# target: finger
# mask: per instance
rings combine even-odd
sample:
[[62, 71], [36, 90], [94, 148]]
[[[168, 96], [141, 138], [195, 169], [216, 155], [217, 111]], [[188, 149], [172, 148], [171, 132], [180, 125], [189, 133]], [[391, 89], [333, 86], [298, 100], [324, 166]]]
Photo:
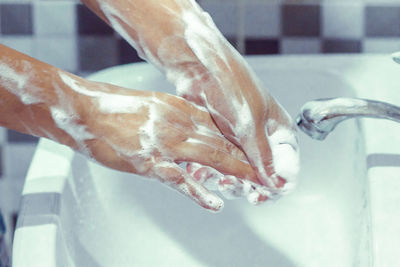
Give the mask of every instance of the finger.
[[272, 191], [268, 188], [264, 186], [258, 184], [254, 184], [254, 191], [250, 193], [247, 197], [248, 202], [254, 205], [258, 205], [264, 202], [269, 201], [274, 201], [280, 198], [281, 194], [276, 194], [276, 192], [270, 192]]
[[196, 163], [187, 163], [187, 167], [186, 167], [189, 174], [191, 174], [194, 179], [210, 190], [218, 190], [218, 184], [220, 180], [224, 178], [224, 175], [216, 170], [212, 168]]
[[254, 205], [257, 205], [261, 203], [271, 199], [275, 199], [276, 197], [273, 192], [270, 191], [267, 187], [251, 182], [247, 180], [243, 180], [236, 177], [230, 176], [225, 176], [224, 179], [220, 180], [219, 185], [219, 190], [227, 199], [231, 199], [243, 197], [247, 198], [248, 202]]
[[194, 180], [187, 172], [174, 163], [168, 162], [161, 162], [155, 164], [153, 168], [154, 173], [156, 177], [166, 184], [172, 188], [185, 195], [207, 210], [214, 212], [218, 212], [222, 209], [224, 204], [222, 199], [212, 193], [199, 183]]
[[252, 191], [247, 197], [248, 202], [254, 205], [259, 205], [259, 204], [264, 202], [269, 199], [269, 197], [265, 195], [264, 195], [257, 191]]
[[245, 154], [239, 147], [232, 143], [223, 136], [210, 133], [205, 133], [204, 130], [200, 130], [202, 131], [196, 131], [192, 136], [191, 141], [196, 140], [203, 143], [207, 144], [223, 152], [231, 155], [235, 158], [239, 160], [247, 162], [247, 158]]
[[220, 180], [218, 185], [218, 189], [225, 198], [230, 199], [245, 197], [255, 190], [251, 187], [251, 184], [242, 180], [238, 179], [237, 178], [233, 176], [228, 175], [224, 177], [224, 178]]
[[225, 176], [220, 173], [214, 169], [197, 163], [188, 163], [186, 168], [189, 173], [198, 181], [204, 185], [207, 189], [212, 190], [218, 190], [222, 193], [224, 197], [228, 199], [232, 199], [244, 197], [253, 205], [257, 205], [268, 200], [272, 198], [272, 193], [264, 186], [234, 177], [229, 175]]
[[208, 166], [215, 169], [225, 175], [231, 175], [239, 177], [250, 180], [254, 182], [258, 182], [256, 175], [249, 163], [235, 158], [232, 154], [222, 150], [219, 148], [206, 143], [204, 143], [198, 140], [188, 140], [175, 149], [176, 161], [194, 162], [198, 162], [202, 165]]

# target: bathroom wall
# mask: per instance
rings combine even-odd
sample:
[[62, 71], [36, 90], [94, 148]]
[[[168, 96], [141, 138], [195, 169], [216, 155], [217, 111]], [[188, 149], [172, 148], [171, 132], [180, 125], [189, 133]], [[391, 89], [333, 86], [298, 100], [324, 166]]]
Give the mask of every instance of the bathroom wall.
[[[266, 54], [303, 54], [326, 53], [390, 53], [400, 49], [400, 1], [372, 0], [327, 0], [323, 1], [303, 0], [200, 0], [199, 2], [213, 17], [217, 25], [232, 44], [242, 53], [247, 55]], [[8, 46], [53, 65], [83, 76], [97, 70], [116, 65], [140, 61], [135, 51], [110, 28], [77, 1], [73, 0], [0, 0], [0, 43]], [[11, 228], [18, 209], [19, 198], [25, 175], [38, 139], [0, 128], [0, 207], [6, 215], [7, 225]]]

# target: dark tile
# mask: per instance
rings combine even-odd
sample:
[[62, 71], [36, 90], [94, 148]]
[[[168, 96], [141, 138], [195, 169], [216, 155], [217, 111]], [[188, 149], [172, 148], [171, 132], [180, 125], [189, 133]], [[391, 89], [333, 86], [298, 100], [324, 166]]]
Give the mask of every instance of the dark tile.
[[279, 54], [279, 41], [275, 39], [246, 39], [245, 44], [245, 54], [250, 55], [275, 54]]
[[4, 148], [0, 147], [0, 179], [3, 178], [3, 166], [4, 160], [3, 149]]
[[321, 10], [319, 5], [312, 5], [304, 4], [306, 5], [287, 4], [283, 4], [282, 7], [281, 23], [282, 31], [283, 36], [305, 36], [309, 37], [314, 36], [319, 36], [320, 32]]
[[98, 16], [85, 6], [81, 4], [76, 5], [77, 12], [77, 16], [78, 30], [79, 35], [112, 35], [114, 32], [112, 28], [98, 17]]
[[143, 62], [144, 60], [140, 58], [138, 54], [134, 48], [126, 41], [124, 39], [120, 39], [119, 41], [118, 39], [118, 48], [119, 60], [118, 64], [125, 64], [137, 62]]
[[0, 4], [0, 17], [1, 33], [5, 35], [33, 35], [32, 14], [32, 6], [29, 4]]
[[11, 143], [37, 143], [38, 139], [39, 138], [34, 136], [23, 134], [19, 132], [11, 130], [7, 130], [7, 141]]
[[12, 222], [11, 237], [13, 241], [14, 237], [14, 236], [16, 228], [18, 218], [18, 214], [17, 212], [13, 212], [12, 217], [11, 215]]
[[396, 6], [367, 6], [365, 12], [365, 32], [368, 37], [387, 37], [400, 36], [400, 7]]
[[225, 37], [230, 44], [236, 49], [238, 48], [238, 41], [236, 37]]
[[361, 42], [362, 41], [358, 40], [327, 39], [328, 40], [323, 40], [323, 42], [322, 49], [323, 53], [360, 53], [361, 51]]
[[95, 71], [110, 67], [118, 64], [118, 40], [112, 36], [108, 37], [100, 36], [87, 36], [83, 37], [79, 37], [78, 41], [79, 55], [79, 71], [83, 72], [88, 71]]
[[5, 233], [6, 229], [5, 223], [3, 217], [1, 213], [1, 210], [0, 212], [0, 235]]

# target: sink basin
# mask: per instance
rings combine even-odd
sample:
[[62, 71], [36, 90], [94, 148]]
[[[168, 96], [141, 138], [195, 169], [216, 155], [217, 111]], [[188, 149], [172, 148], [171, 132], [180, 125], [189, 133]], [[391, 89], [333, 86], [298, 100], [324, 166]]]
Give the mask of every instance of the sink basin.
[[[162, 185], [139, 176], [108, 169], [90, 161], [66, 147], [45, 139], [41, 139], [26, 179], [13, 249], [13, 266], [86, 266], [275, 266], [340, 267], [353, 266], [395, 266], [400, 244], [395, 236], [400, 234], [398, 205], [400, 201], [396, 194], [400, 188], [400, 184], [393, 174], [399, 173], [400, 167], [396, 160], [400, 150], [400, 127], [391, 122], [349, 120], [340, 125], [324, 142], [314, 141], [300, 132], [301, 160], [302, 168], [297, 189], [291, 194], [275, 202], [253, 207], [244, 200], [225, 201], [225, 208], [220, 214], [213, 214], [201, 209], [184, 197]], [[246, 59], [272, 94], [295, 116], [304, 103], [315, 98], [347, 96], [367, 97], [399, 104], [393, 89], [400, 86], [396, 79], [400, 69], [382, 56], [277, 56], [273, 57], [251, 57]], [[144, 63], [109, 68], [88, 78], [130, 88], [174, 93], [174, 89], [154, 67]], [[379, 94], [370, 88], [375, 85], [369, 74], [378, 70], [388, 77]], [[393, 135], [391, 145], [387, 144], [388, 136]], [[381, 133], [375, 134], [378, 126]]]

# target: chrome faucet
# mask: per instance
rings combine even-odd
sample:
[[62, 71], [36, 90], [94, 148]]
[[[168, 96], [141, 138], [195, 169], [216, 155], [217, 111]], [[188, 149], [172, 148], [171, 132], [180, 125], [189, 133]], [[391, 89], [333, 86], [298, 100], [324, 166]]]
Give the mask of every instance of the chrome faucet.
[[297, 118], [297, 124], [300, 129], [314, 139], [320, 140], [324, 140], [326, 137], [340, 122], [350, 118], [365, 117], [385, 119], [396, 121], [400, 123], [400, 107], [395, 106], [387, 103], [377, 101], [353, 98], [329, 98], [327, 99], [320, 99], [308, 102], [301, 108], [301, 111]]
[[[400, 107], [390, 104], [382, 102], [371, 100], [352, 98], [329, 98], [327, 99], [320, 99], [308, 102], [302, 107], [300, 113], [297, 117], [297, 124], [300, 129], [311, 137], [318, 140], [324, 140], [329, 133], [341, 122], [347, 119], [361, 117], [366, 117], [392, 120], [400, 123]], [[392, 57], [395, 62], [400, 64], [400, 52], [392, 54]]]

